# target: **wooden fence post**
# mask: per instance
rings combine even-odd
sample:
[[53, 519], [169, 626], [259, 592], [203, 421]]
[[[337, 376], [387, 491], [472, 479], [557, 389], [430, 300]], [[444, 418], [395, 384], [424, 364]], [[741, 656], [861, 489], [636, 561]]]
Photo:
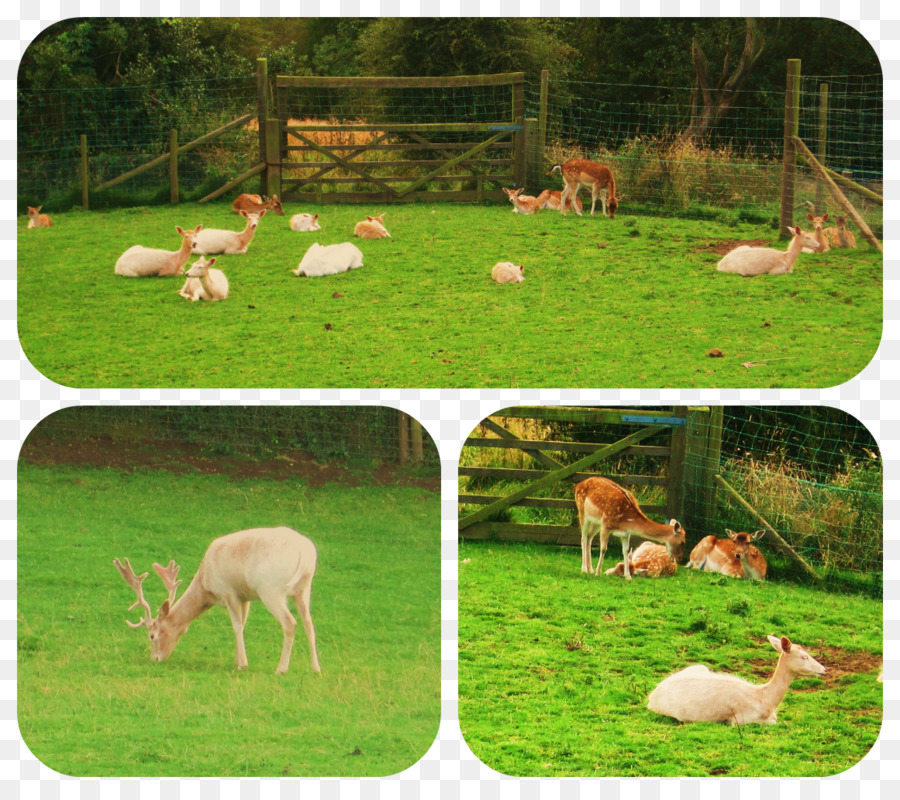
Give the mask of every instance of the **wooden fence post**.
[[266, 186], [265, 195], [281, 195], [281, 139], [280, 120], [276, 118], [265, 120], [265, 142], [266, 149], [264, 159], [267, 167], [264, 173]]
[[683, 488], [684, 524], [690, 536], [698, 540], [706, 533], [710, 522], [716, 520], [717, 486], [715, 475], [719, 472], [720, 464], [724, 409], [721, 405], [708, 408], [695, 408], [689, 410], [686, 430], [684, 469], [682, 477]]
[[398, 461], [401, 465], [407, 463], [409, 452], [409, 417], [403, 411], [398, 411]]
[[170, 202], [176, 205], [179, 201], [178, 164], [178, 137], [177, 130], [170, 130], [169, 141], [169, 172], [170, 194]]
[[785, 102], [783, 157], [779, 238], [787, 238], [786, 228], [792, 227], [794, 223], [796, 159], [796, 150], [793, 139], [799, 132], [800, 59], [789, 59], [787, 63]]
[[674, 407], [673, 416], [684, 417], [684, 424], [673, 425], [670, 440], [670, 448], [667, 489], [666, 512], [669, 519], [683, 519], [684, 494], [684, 471], [685, 465], [688, 411], [687, 407]]
[[85, 134], [80, 134], [80, 148], [81, 152], [80, 169], [82, 205], [85, 210], [89, 210], [89, 185], [87, 143], [87, 138]]
[[[828, 92], [828, 84], [821, 84], [819, 94], [818, 144], [817, 155], [820, 164], [826, 164], [827, 142]], [[816, 198], [815, 202], [816, 214], [821, 214], [823, 209], [825, 188], [821, 182], [816, 182]]]
[[544, 158], [546, 151], [549, 85], [549, 71], [545, 69], [541, 71], [537, 143], [537, 153], [536, 158], [542, 172], [544, 169]]
[[[257, 117], [259, 136], [259, 161], [266, 163], [267, 146], [265, 125], [268, 118], [268, 86], [267, 59], [258, 57], [256, 74], [257, 82]], [[267, 184], [267, 175], [264, 171], [261, 176], [261, 194], [270, 194]]]
[[424, 455], [423, 450], [423, 430], [421, 425], [414, 418], [410, 417], [410, 433], [411, 457], [414, 462], [419, 463], [423, 460]]

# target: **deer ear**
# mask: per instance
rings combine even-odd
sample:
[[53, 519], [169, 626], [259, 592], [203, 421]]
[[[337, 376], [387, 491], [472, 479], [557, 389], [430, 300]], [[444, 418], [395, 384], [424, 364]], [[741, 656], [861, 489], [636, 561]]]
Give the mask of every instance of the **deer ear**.
[[824, 220], [822, 221], [827, 221], [829, 217], [829, 213], [825, 213], [822, 218]]
[[815, 220], [814, 219], [813, 215], [809, 213], [807, 215], [807, 219], [811, 221]]
[[782, 652], [782, 640], [775, 636], [769, 635], [768, 634], [767, 638], [770, 643], [777, 652]]
[[757, 530], [752, 536], [753, 540], [758, 539], [763, 537], [766, 531], [764, 530]]
[[162, 621], [168, 614], [170, 609], [170, 604], [168, 598], [160, 608], [157, 619], [158, 621]]
[[734, 539], [736, 535], [736, 533], [730, 529], [726, 529], [726, 533], [729, 538]]
[[782, 637], [780, 641], [782, 651], [786, 653], [790, 652], [792, 646], [790, 640], [786, 637]]

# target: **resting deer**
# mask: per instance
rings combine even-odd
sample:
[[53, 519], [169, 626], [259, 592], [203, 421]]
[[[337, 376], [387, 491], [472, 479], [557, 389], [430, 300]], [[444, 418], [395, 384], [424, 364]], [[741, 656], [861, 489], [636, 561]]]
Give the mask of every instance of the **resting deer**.
[[[561, 198], [562, 192], [559, 190], [544, 189], [536, 198], [541, 207], [552, 210], [561, 210]], [[574, 203], [580, 211], [583, 207], [582, 201], [576, 196], [574, 199]], [[572, 198], [570, 197], [566, 200], [570, 208], [572, 207]]]
[[743, 245], [729, 252], [718, 262], [717, 269], [722, 272], [739, 274], [745, 276], [789, 274], [793, 271], [793, 265], [802, 249], [808, 247], [817, 252], [820, 246], [815, 237], [797, 227], [787, 229], [793, 237], [786, 252], [771, 248], [755, 247]]
[[751, 723], [775, 724], [777, 720], [776, 710], [794, 677], [820, 676], [826, 673], [826, 668], [814, 659], [801, 647], [793, 643], [786, 637], [779, 638], [769, 635], [768, 640], [780, 655], [774, 674], [768, 682], [759, 686], [732, 675], [713, 672], [703, 665], [693, 665], [665, 678], [651, 693], [648, 700], [648, 708], [657, 713], [673, 717], [682, 722], [728, 722], [733, 725]]
[[239, 212], [247, 221], [245, 228], [238, 232], [221, 229], [207, 229], [202, 231], [197, 238], [196, 252], [203, 254], [245, 254], [256, 232], [260, 220], [266, 213], [266, 209], [258, 212], [248, 212], [243, 210]]
[[383, 212], [381, 215], [375, 216], [366, 215], [366, 220], [358, 222], [355, 226], [354, 231], [355, 236], [366, 239], [391, 238], [383, 223], [383, 218], [386, 212]]
[[207, 261], [201, 256], [186, 273], [186, 282], [178, 293], [184, 298], [193, 301], [201, 300], [214, 301], [225, 300], [228, 295], [229, 285], [226, 277], [222, 271], [217, 269], [210, 269], [218, 260], [214, 257]]
[[52, 227], [52, 221], [48, 215], [39, 213], [42, 207], [41, 205], [37, 207], [28, 207], [27, 213], [29, 218], [27, 228]]
[[516, 265], [511, 262], [498, 262], [492, 269], [492, 279], [498, 283], [516, 283], [524, 281], [524, 265]]
[[532, 214], [538, 212], [543, 206], [541, 202], [536, 197], [523, 195], [524, 188], [520, 188], [515, 190], [504, 188], [502, 190], [507, 196], [513, 206], [513, 212], [523, 214]]
[[753, 533], [735, 532], [726, 528], [727, 539], [721, 539], [711, 534], [700, 541], [691, 552], [688, 567], [715, 572], [731, 577], [761, 580], [765, 578], [767, 570], [767, 564], [763, 555], [752, 543], [764, 536], [765, 530], [760, 530]]
[[289, 223], [291, 230], [301, 232], [309, 232], [321, 230], [321, 226], [318, 222], [318, 214], [312, 215], [308, 213], [300, 213], [292, 216]]
[[310, 611], [311, 587], [317, 564], [317, 552], [313, 541], [286, 526], [239, 531], [216, 539], [210, 544], [194, 578], [180, 598], [176, 600], [178, 566], [172, 560], [166, 568], [154, 563], [154, 569], [164, 582], [168, 595], [155, 618], [143, 594], [142, 584], [148, 573], [137, 577], [126, 557], [124, 567], [117, 558], [113, 563], [137, 595], [137, 600], [128, 610], [140, 606], [145, 614], [138, 623], [125, 620], [131, 628], [147, 627], [153, 661], [163, 661], [171, 654], [192, 621], [215, 605], [224, 605], [229, 612], [236, 640], [236, 663], [239, 670], [248, 666], [243, 634], [251, 600], [261, 600], [280, 623], [284, 634], [282, 653], [276, 673], [283, 674], [288, 670], [297, 622], [288, 608], [287, 597], [292, 596], [299, 612], [309, 644], [312, 669], [320, 673], [313, 622]]
[[846, 228], [846, 217], [839, 216], [834, 219], [836, 227], [826, 229], [825, 233], [832, 247], [839, 249], [856, 249], [856, 239], [854, 234]]
[[[582, 573], [599, 574], [611, 534], [621, 539], [625, 577], [630, 580], [632, 576], [628, 558], [630, 550], [630, 537], [634, 535], [665, 545], [669, 555], [676, 563], [681, 561], [685, 539], [685, 530], [674, 518], [667, 524], [656, 523], [648, 519], [631, 493], [611, 480], [600, 477], [590, 477], [575, 485], [574, 493], [581, 533]], [[596, 570], [592, 568], [591, 555], [591, 542], [599, 531], [600, 537], [600, 553]]]
[[832, 229], [824, 229], [824, 223], [828, 221], [829, 216], [827, 212], [821, 216], [814, 216], [808, 212], [807, 217], [812, 224], [813, 228], [812, 234], [821, 247], [818, 251], [804, 247], [803, 252], [826, 252], [831, 249], [829, 242], [831, 234], [829, 233]]
[[193, 230], [184, 231], [180, 226], [176, 226], [176, 231], [183, 238], [180, 250], [168, 251], [136, 245], [125, 251], [115, 263], [115, 274], [131, 277], [164, 276], [182, 274], [184, 265], [192, 254], [197, 251], [197, 237], [203, 226], [199, 225]]
[[[598, 195], [600, 194], [603, 214], [612, 220], [617, 210], [619, 199], [616, 195], [615, 179], [609, 167], [584, 159], [569, 160], [561, 165], [554, 165], [546, 175], [559, 171], [565, 183], [561, 196], [560, 212], [565, 216], [566, 210], [564, 200], [569, 197], [574, 202], [582, 184], [590, 189], [592, 198], [591, 216], [593, 216]], [[578, 215], [582, 215], [581, 210], [576, 203], [575, 210]]]
[[285, 214], [282, 205], [276, 194], [271, 199], [266, 196], [257, 194], [245, 194], [238, 195], [232, 205], [233, 211], [239, 214], [243, 211], [250, 213], [258, 213], [262, 211], [270, 210], [277, 215], [284, 216]]
[[[643, 542], [637, 549], [629, 553], [629, 569], [634, 577], [657, 577], [674, 575], [677, 570], [677, 564], [669, 555], [666, 547], [650, 542]], [[607, 570], [605, 574], [623, 576], [625, 572], [625, 561], [619, 563], [614, 567]]]

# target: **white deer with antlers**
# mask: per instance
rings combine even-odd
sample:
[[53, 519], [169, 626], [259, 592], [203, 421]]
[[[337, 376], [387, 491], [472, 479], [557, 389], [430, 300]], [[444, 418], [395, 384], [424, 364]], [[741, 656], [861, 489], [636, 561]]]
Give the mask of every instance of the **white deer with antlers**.
[[[624, 575], [629, 581], [632, 577], [630, 559], [630, 537], [634, 535], [665, 545], [669, 555], [676, 563], [681, 561], [685, 539], [685, 530], [674, 518], [667, 524], [656, 523], [647, 518], [631, 493], [611, 480], [601, 477], [590, 477], [577, 484], [574, 491], [581, 533], [582, 573], [599, 574], [611, 534], [621, 539]], [[592, 568], [591, 553], [591, 542], [599, 531], [600, 537], [600, 553], [596, 570]]]
[[155, 563], [152, 567], [162, 579], [169, 593], [155, 619], [142, 591], [142, 584], [148, 573], [136, 576], [127, 558], [124, 567], [117, 557], [113, 563], [137, 595], [137, 601], [128, 609], [143, 608], [145, 616], [137, 623], [125, 620], [133, 628], [146, 627], [152, 645], [151, 659], [162, 662], [171, 654], [193, 620], [215, 605], [225, 605], [230, 615], [236, 639], [236, 663], [239, 670], [248, 666], [243, 634], [251, 600], [261, 600], [282, 626], [284, 637], [281, 657], [276, 673], [283, 674], [288, 670], [297, 622], [288, 608], [287, 596], [293, 597], [308, 639], [313, 671], [320, 672], [313, 621], [310, 613], [311, 587], [317, 564], [317, 551], [312, 541], [295, 530], [285, 527], [243, 530], [217, 538], [210, 544], [194, 578], [180, 598], [176, 601], [177, 586], [183, 582], [175, 579], [180, 568], [171, 560], [167, 568]]

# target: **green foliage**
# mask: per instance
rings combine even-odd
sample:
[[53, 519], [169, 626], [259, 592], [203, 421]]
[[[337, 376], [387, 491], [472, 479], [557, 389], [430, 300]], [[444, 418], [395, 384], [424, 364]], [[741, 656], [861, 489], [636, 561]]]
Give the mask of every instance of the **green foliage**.
[[[20, 466], [18, 485], [18, 723], [31, 752], [51, 769], [76, 776], [388, 776], [413, 765], [432, 744], [440, 719], [440, 496], [399, 486], [341, 488], [333, 484], [313, 490], [296, 481], [230, 480], [220, 475], [176, 475], [165, 470], [126, 473], [111, 469]], [[138, 573], [174, 557], [188, 585], [210, 540], [237, 529], [284, 524], [297, 528], [316, 543], [320, 558], [311, 598], [323, 673], [311, 673], [305, 635], [298, 633], [288, 674], [274, 675], [282, 641], [282, 630], [260, 603], [253, 603], [245, 636], [250, 666], [242, 673], [234, 669], [234, 636], [225, 610], [216, 607], [195, 620], [167, 662], [151, 663], [146, 633], [125, 627], [133, 595], [112, 566], [113, 557], [128, 557]], [[154, 610], [162, 599], [162, 585], [152, 575], [144, 590]], [[366, 550], [364, 569], [358, 554]]]
[[[514, 544], [460, 541], [459, 552], [459, 720], [466, 743], [488, 767], [510, 776], [588, 777], [593, 776], [827, 776], [846, 770], [863, 758], [879, 736], [882, 714], [882, 685], [876, 681], [882, 649], [882, 601], [850, 595], [833, 595], [814, 588], [741, 581], [683, 568], [672, 578], [624, 580], [618, 577], [581, 575], [578, 549]], [[803, 646], [830, 670], [826, 680], [797, 679], [780, 705], [777, 725], [680, 724], [646, 709], [647, 696], [663, 677], [694, 662], [762, 684], [773, 673], [778, 657], [764, 636], [785, 635]]]
[[[246, 255], [222, 256], [217, 263], [232, 284], [228, 300], [216, 303], [188, 303], [178, 296], [180, 278], [129, 279], [112, 274], [117, 257], [133, 244], [175, 250], [180, 242], [174, 226], [241, 227], [227, 204], [55, 215], [52, 229], [27, 230], [21, 218], [18, 257], [18, 325], [23, 349], [37, 369], [64, 386], [490, 387], [541, 386], [830, 386], [848, 380], [867, 364], [880, 341], [882, 313], [882, 257], [866, 248], [801, 257], [793, 274], [752, 280], [716, 272], [712, 242], [768, 237], [771, 232], [742, 224], [723, 235], [710, 223], [671, 219], [641, 220], [639, 238], [626, 208], [614, 219], [547, 212], [529, 216], [510, 213], [509, 205], [411, 204], [392, 207], [385, 219], [393, 239], [360, 241], [365, 267], [328, 278], [298, 279], [291, 273], [314, 240], [323, 245], [350, 240], [355, 222], [384, 208], [288, 206], [288, 216], [301, 210], [321, 212], [322, 231], [313, 236], [290, 231], [286, 217], [266, 215]], [[489, 277], [494, 263], [509, 260], [525, 265], [525, 283], [498, 286]], [[589, 337], [591, 356], [572, 346], [573, 337]], [[855, 288], [849, 304], [834, 301], [851, 283]], [[722, 349], [725, 358], [708, 358], [712, 347]], [[673, 298], [681, 298], [678, 313], [673, 315]]]

